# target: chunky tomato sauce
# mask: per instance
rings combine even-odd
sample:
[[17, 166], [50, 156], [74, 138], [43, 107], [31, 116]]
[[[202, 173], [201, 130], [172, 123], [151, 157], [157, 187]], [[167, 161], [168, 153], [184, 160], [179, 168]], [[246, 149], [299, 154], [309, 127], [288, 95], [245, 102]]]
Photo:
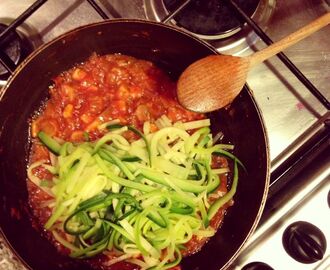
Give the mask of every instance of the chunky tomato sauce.
[[51, 97], [47, 103], [44, 112], [32, 123], [32, 132], [35, 136], [38, 131], [42, 130], [51, 135], [73, 141], [83, 141], [85, 132], [89, 132], [91, 139], [99, 138], [100, 134], [97, 128], [102, 123], [117, 119], [123, 124], [130, 124], [140, 128], [145, 121], [152, 122], [164, 114], [172, 121], [187, 121], [202, 118], [201, 114], [190, 112], [182, 108], [175, 99], [175, 84], [164, 73], [149, 62], [122, 55], [108, 55], [100, 57], [94, 54], [87, 62], [63, 73], [54, 80], [55, 84], [50, 90]]
[[[50, 98], [44, 105], [41, 112], [32, 120], [31, 131], [33, 139], [30, 163], [43, 159], [50, 161], [50, 155], [47, 149], [39, 143], [35, 137], [39, 131], [43, 131], [50, 135], [64, 140], [80, 142], [85, 140], [87, 136], [90, 140], [94, 140], [102, 136], [102, 130], [98, 129], [101, 124], [116, 120], [123, 124], [130, 124], [141, 130], [144, 122], [149, 121], [151, 131], [156, 130], [155, 120], [165, 114], [173, 122], [181, 121], [185, 122], [204, 118], [204, 115], [188, 111], [179, 105], [176, 99], [176, 84], [169, 79], [167, 75], [150, 62], [119, 54], [100, 56], [95, 54], [90, 57], [88, 61], [64, 72], [54, 79], [54, 85], [50, 87]], [[35, 217], [41, 229], [50, 216], [52, 210], [46, 206], [48, 201], [52, 200], [52, 197], [30, 181], [28, 181], [29, 199]], [[113, 270], [120, 269], [131, 270], [137, 267], [126, 263], [118, 263], [110, 267], [105, 267], [102, 262], [107, 259], [103, 254], [90, 260], [90, 264], [96, 268]], [[183, 255], [188, 255], [194, 253], [200, 249], [207, 239], [200, 240], [193, 238], [187, 245]], [[217, 214], [211, 221], [211, 225], [214, 229], [219, 227], [229, 203], [217, 212]], [[41, 167], [37, 167], [32, 173], [42, 179], [51, 180], [52, 176], [49, 172]], [[212, 166], [218, 168], [228, 166], [225, 158], [215, 157]], [[227, 192], [227, 177], [222, 176], [218, 192]], [[128, 139], [134, 139], [135, 134], [127, 132]], [[62, 252], [67, 251], [52, 239]]]

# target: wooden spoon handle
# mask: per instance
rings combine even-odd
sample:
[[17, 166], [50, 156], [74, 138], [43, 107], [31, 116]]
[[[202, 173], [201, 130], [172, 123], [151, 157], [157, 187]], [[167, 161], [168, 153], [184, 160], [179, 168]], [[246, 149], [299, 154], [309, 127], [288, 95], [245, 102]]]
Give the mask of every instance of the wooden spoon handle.
[[262, 62], [296, 43], [312, 34], [322, 28], [326, 26], [330, 23], [330, 11], [324, 15], [313, 21], [295, 32], [280, 40], [274, 43], [268, 47], [257, 52], [250, 56], [249, 55], [250, 61], [250, 66], [252, 67]]

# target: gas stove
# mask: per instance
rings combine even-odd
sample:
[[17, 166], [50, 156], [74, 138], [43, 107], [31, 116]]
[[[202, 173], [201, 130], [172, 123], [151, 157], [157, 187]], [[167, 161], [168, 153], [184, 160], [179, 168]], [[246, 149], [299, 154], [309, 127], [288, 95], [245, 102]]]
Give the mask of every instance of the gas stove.
[[[230, 269], [298, 269], [330, 269], [330, 254], [329, 250], [330, 234], [329, 196], [330, 182], [329, 128], [330, 120], [329, 104], [330, 94], [329, 88], [330, 78], [330, 27], [328, 26], [284, 52], [296, 67], [289, 67], [285, 56], [275, 57], [253, 69], [249, 74], [247, 82], [262, 112], [269, 139], [271, 159], [271, 184], [265, 210], [258, 228]], [[17, 25], [10, 48], [1, 48], [0, 58], [9, 56], [15, 64], [6, 68], [0, 64], [0, 88], [4, 85], [11, 69], [33, 50], [66, 32], [79, 26], [109, 18], [134, 18], [152, 20], [172, 24], [196, 35], [214, 46], [220, 53], [245, 56], [265, 47], [269, 39], [277, 40], [287, 35], [320, 16], [330, 11], [329, 0], [277, 0], [221, 1], [133, 0], [129, 1], [115, 0], [96, 1], [74, 0], [50, 0], [46, 1], [20, 0], [1, 0], [0, 5], [0, 33], [19, 18], [22, 13], [35, 4], [35, 11], [29, 16]], [[25, 269], [0, 236], [0, 269]], [[245, 14], [252, 18], [252, 22], [246, 22]], [[218, 18], [226, 18], [225, 22]], [[300, 249], [301, 243], [305, 248]]]

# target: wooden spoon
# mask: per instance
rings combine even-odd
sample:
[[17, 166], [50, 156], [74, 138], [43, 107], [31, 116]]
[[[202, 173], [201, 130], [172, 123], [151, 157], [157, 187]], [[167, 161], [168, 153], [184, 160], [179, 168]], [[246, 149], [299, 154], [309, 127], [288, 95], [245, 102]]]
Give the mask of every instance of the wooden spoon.
[[178, 101], [187, 109], [198, 112], [209, 112], [224, 107], [232, 102], [237, 95], [239, 94], [245, 83], [249, 70], [255, 66], [308, 36], [322, 28], [330, 23], [330, 12], [329, 12], [297, 31], [279, 41], [274, 43], [268, 47], [247, 57], [239, 57], [227, 55], [212, 55], [201, 59], [188, 66], [181, 75], [178, 81], [177, 88]]

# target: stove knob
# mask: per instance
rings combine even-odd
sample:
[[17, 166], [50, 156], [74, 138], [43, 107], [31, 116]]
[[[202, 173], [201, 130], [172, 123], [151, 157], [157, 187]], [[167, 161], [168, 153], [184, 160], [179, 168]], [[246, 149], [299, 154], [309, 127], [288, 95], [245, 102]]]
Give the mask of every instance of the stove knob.
[[244, 266], [241, 270], [275, 270], [267, 264], [262, 262], [252, 262]]
[[284, 248], [289, 255], [293, 258], [299, 262], [304, 263], [313, 263], [317, 261], [322, 259], [325, 253], [326, 249], [326, 239], [324, 235], [321, 230], [312, 224], [307, 222], [302, 221], [298, 221], [288, 226], [285, 230], [282, 237], [282, 241]]

